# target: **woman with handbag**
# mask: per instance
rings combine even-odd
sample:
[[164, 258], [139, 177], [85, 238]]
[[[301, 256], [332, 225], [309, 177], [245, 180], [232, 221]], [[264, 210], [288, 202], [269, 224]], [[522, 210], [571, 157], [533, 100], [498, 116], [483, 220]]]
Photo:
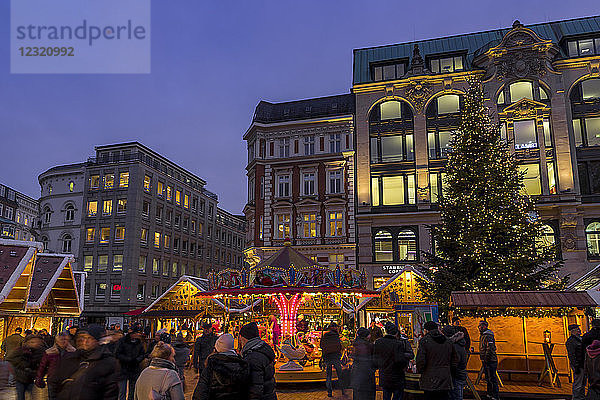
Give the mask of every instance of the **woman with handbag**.
[[143, 370], [138, 379], [135, 386], [135, 400], [184, 400], [184, 394], [182, 384], [175, 365], [175, 351], [172, 346], [161, 341], [155, 346], [150, 355], [151, 361], [149, 366]]

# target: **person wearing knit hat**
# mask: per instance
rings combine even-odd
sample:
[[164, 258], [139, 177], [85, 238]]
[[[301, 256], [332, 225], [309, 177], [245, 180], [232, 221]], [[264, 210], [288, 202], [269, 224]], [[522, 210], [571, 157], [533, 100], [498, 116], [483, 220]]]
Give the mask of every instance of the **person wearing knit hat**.
[[260, 338], [257, 323], [251, 322], [241, 327], [238, 339], [241, 354], [243, 359], [248, 363], [250, 372], [250, 398], [264, 400], [276, 400], [275, 387], [275, 352], [269, 345]]
[[569, 324], [568, 329], [570, 335], [565, 344], [570, 366], [573, 372], [572, 397], [573, 400], [581, 400], [585, 399], [586, 378], [583, 372], [584, 362], [585, 360], [582, 345], [581, 330], [578, 324]]
[[248, 399], [250, 379], [250, 372], [248, 363], [237, 354], [234, 349], [234, 336], [228, 333], [219, 336], [215, 343], [215, 352], [208, 357], [206, 361], [206, 365], [203, 369], [191, 400], [227, 400]]

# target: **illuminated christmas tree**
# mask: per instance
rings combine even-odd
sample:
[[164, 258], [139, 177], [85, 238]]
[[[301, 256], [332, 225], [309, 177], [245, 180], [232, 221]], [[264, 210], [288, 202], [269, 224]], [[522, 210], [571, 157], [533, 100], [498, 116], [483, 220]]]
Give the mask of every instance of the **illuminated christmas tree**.
[[491, 121], [484, 100], [480, 82], [473, 79], [463, 99], [460, 128], [453, 136], [450, 143], [452, 149], [448, 156], [444, 189], [439, 201], [441, 224], [432, 227], [434, 242], [434, 252], [425, 254], [427, 268], [426, 274], [432, 281], [422, 285], [428, 300], [438, 302], [442, 312], [447, 310], [451, 292], [459, 290], [481, 291], [490, 290], [533, 290], [552, 285], [553, 289], [565, 283], [555, 280], [555, 273], [562, 263], [556, 260], [556, 248], [541, 245], [541, 224], [537, 217], [531, 198], [524, 193], [523, 176], [514, 157], [501, 137], [499, 127]]

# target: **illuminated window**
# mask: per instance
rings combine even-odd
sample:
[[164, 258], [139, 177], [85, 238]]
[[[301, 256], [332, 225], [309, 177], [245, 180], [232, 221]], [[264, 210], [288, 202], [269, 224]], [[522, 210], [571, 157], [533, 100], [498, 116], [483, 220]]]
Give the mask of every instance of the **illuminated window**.
[[530, 120], [526, 120], [514, 121], [514, 139], [515, 149], [522, 149], [537, 148], [538, 146], [536, 132], [536, 121], [532, 119]]
[[556, 239], [554, 230], [550, 225], [545, 224], [540, 227], [540, 235], [536, 239], [536, 247], [541, 251], [544, 249], [554, 246], [556, 242]]
[[87, 272], [91, 272], [93, 268], [93, 256], [91, 255], [85, 255], [84, 258], [84, 266], [83, 271]]
[[125, 227], [121, 226], [117, 226], [115, 229], [115, 240], [119, 241], [123, 241], [125, 237]]
[[328, 211], [329, 233], [330, 236], [343, 236], [343, 212], [339, 211], [329, 212]]
[[383, 205], [397, 205], [404, 204], [404, 176], [385, 176], [382, 178], [383, 188]]
[[189, 208], [189, 196], [190, 195], [186, 194], [184, 196], [184, 208]]
[[371, 177], [371, 198], [372, 206], [379, 206], [380, 202], [379, 183], [379, 178], [375, 177]]
[[123, 255], [121, 254], [116, 254], [114, 255], [113, 256], [113, 266], [112, 271], [115, 272], [119, 272], [123, 270]]
[[584, 119], [585, 129], [585, 136], [587, 140], [587, 146], [600, 146], [600, 117], [596, 117], [594, 118], [588, 118]]
[[544, 142], [546, 148], [549, 148], [553, 147], [552, 140], [552, 135], [550, 127], [550, 123], [549, 119], [543, 119]]
[[263, 240], [263, 215], [260, 215], [259, 218], [259, 223], [258, 227], [259, 231], [259, 240]]
[[166, 249], [170, 248], [170, 235], [165, 234], [164, 239], [164, 246]]
[[573, 126], [575, 141], [577, 147], [579, 147], [583, 146], [582, 124], [580, 119], [574, 119], [572, 122]]
[[145, 273], [146, 269], [147, 261], [147, 256], [145, 255], [141, 255], [139, 256], [138, 267], [138, 272]]
[[173, 262], [172, 267], [172, 276], [176, 277], [178, 272], [178, 264], [177, 262]]
[[401, 231], [398, 235], [398, 250], [399, 260], [404, 261], [413, 261], [417, 259], [417, 242], [415, 233], [412, 230], [406, 229]]
[[526, 81], [522, 81], [520, 82], [516, 82], [509, 85], [510, 98], [512, 103], [516, 102], [523, 98], [527, 98], [533, 100], [533, 83]]
[[462, 56], [454, 56], [450, 57], [435, 58], [430, 60], [430, 68], [431, 72], [436, 73], [449, 73], [457, 71], [461, 71], [464, 69]]
[[94, 175], [90, 177], [90, 189], [98, 189], [100, 186], [100, 176], [98, 175]]
[[103, 227], [105, 228], [101, 228], [100, 243], [105, 244], [109, 242], [110, 238], [110, 228], [108, 227]]
[[160, 264], [161, 260], [154, 258], [153, 261], [152, 272], [154, 275], [158, 275], [160, 270]]
[[498, 96], [497, 100], [497, 104], [504, 104], [505, 102], [504, 91], [501, 91]]
[[443, 95], [437, 98], [438, 115], [450, 114], [451, 113], [456, 113], [460, 111], [460, 99], [458, 95], [448, 94], [450, 95]]
[[553, 162], [548, 161], [546, 165], [547, 165], [547, 171], [549, 187], [549, 193], [552, 194], [557, 194], [556, 180], [556, 176], [555, 167]]
[[119, 187], [123, 188], [127, 188], [129, 184], [129, 172], [121, 172], [119, 176]]
[[278, 239], [285, 239], [290, 237], [290, 214], [277, 214], [276, 217], [276, 234]]
[[582, 94], [583, 100], [596, 99], [600, 98], [600, 79], [596, 78], [594, 79], [588, 79], [582, 82], [581, 81]]
[[74, 221], [75, 217], [75, 206], [74, 208], [73, 204], [67, 204], [65, 207], [65, 221]]
[[75, 183], [72, 181], [70, 181], [69, 184], [69, 192], [74, 192], [75, 187]]
[[117, 202], [117, 213], [124, 213], [126, 212], [127, 200], [128, 199], [118, 199]]
[[313, 238], [317, 236], [316, 229], [316, 214], [310, 213], [305, 213], [302, 215], [303, 223], [303, 237], [306, 238]]
[[429, 176], [430, 196], [430, 200], [432, 203], [436, 203], [439, 201], [440, 189], [439, 178], [439, 174], [437, 173], [430, 173]]
[[290, 193], [290, 176], [288, 175], [282, 175], [278, 176], [278, 196], [281, 197], [289, 197]]
[[428, 132], [428, 150], [430, 159], [435, 159], [446, 158], [451, 148], [450, 144], [453, 133], [453, 131], [438, 131], [434, 132]]
[[148, 236], [148, 230], [145, 228], [141, 228], [141, 242], [145, 244], [146, 242], [147, 244]]
[[175, 195], [175, 201], [177, 205], [181, 205], [181, 192], [180, 190], [176, 190]]
[[381, 230], [376, 233], [374, 239], [375, 261], [393, 261], [392, 236], [390, 232]]
[[86, 231], [86, 242], [94, 242], [95, 236], [95, 228], [87, 228]]
[[114, 188], [114, 187], [115, 181], [114, 183], [115, 178], [114, 174], [106, 174], [104, 177], [104, 189], [110, 189]]
[[331, 266], [335, 266], [342, 265], [344, 264], [345, 257], [344, 259], [344, 254], [329, 254], [328, 260], [328, 264]]
[[105, 200], [103, 203], [103, 215], [111, 215], [112, 213], [112, 209], [113, 201], [111, 200]]
[[164, 262], [162, 266], [162, 272], [163, 276], [169, 276], [169, 267], [168, 262]]
[[107, 284], [105, 283], [97, 283], [96, 285], [96, 289], [95, 298], [100, 299], [104, 299], [106, 295]]
[[524, 173], [523, 183], [524, 185], [524, 191], [529, 195], [541, 195], [540, 173], [538, 164], [525, 164], [523, 165], [519, 165], [520, 172]]
[[383, 120], [396, 119], [401, 118], [401, 103], [398, 101], [388, 101], [380, 104], [380, 119]]
[[92, 216], [96, 216], [97, 214], [97, 201], [89, 201], [88, 204], [88, 211], [87, 215], [91, 217]]
[[159, 246], [160, 248], [161, 234], [159, 232], [155, 232], [154, 242], [154, 246], [158, 248]]
[[173, 191], [171, 186], [167, 186], [166, 191], [166, 200], [168, 201], [172, 201], [172, 191]]
[[163, 196], [164, 194], [164, 186], [163, 182], [159, 181], [157, 181], [157, 195], [159, 196]]
[[108, 267], [108, 255], [102, 255], [98, 256], [98, 272], [106, 272]]
[[600, 222], [593, 222], [588, 224], [585, 231], [586, 233], [587, 249], [588, 253], [588, 257], [600, 257]]
[[151, 177], [145, 174], [143, 184], [144, 191], [150, 193], [151, 189]]

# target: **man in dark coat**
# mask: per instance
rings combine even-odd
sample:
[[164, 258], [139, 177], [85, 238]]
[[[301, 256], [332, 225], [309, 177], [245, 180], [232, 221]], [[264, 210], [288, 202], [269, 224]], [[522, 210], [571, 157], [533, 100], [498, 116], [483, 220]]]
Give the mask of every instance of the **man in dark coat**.
[[571, 369], [572, 369], [573, 373], [572, 396], [572, 400], [585, 400], [585, 390], [586, 384], [585, 375], [583, 374], [584, 358], [583, 359], [582, 345], [581, 330], [578, 324], [570, 324], [568, 328], [570, 335], [565, 344]]
[[105, 345], [100, 345], [100, 341], [106, 334], [104, 328], [96, 324], [91, 324], [78, 331], [77, 336], [78, 347], [77, 351], [67, 354], [60, 362], [57, 374], [54, 375], [52, 384], [58, 388], [58, 400], [117, 400], [118, 392], [119, 363]]
[[478, 328], [480, 332], [480, 336], [479, 353], [486, 379], [487, 385], [487, 394], [490, 399], [499, 399], [499, 387], [497, 374], [498, 360], [496, 352], [495, 336], [493, 332], [489, 329], [487, 321], [483, 320], [479, 322]]
[[582, 339], [582, 349], [581, 351], [582, 355], [582, 359], [585, 360], [586, 350], [589, 345], [591, 345], [594, 340], [600, 340], [600, 319], [592, 319], [591, 324], [591, 329], [587, 333], [583, 334]]
[[403, 338], [399, 338], [397, 326], [388, 321], [385, 326], [386, 335], [384, 337], [377, 339], [374, 345], [373, 355], [375, 366], [379, 371], [379, 384], [383, 390], [383, 400], [398, 400], [402, 398], [405, 382], [405, 375], [404, 371], [408, 364], [409, 360], [414, 359], [414, 353], [410, 345], [407, 340]]
[[471, 350], [471, 341], [470, 336], [467, 329], [465, 327], [461, 326], [461, 321], [459, 317], [455, 315], [452, 319], [452, 325], [456, 331], [457, 332], [462, 332], [464, 336], [464, 346], [468, 355], [470, 354]]
[[249, 400], [276, 400], [277, 398], [275, 391], [275, 354], [273, 350], [267, 343], [260, 339], [258, 327], [253, 321], [241, 327], [238, 339], [242, 357], [249, 364], [250, 374], [250, 381]]
[[[322, 359], [326, 367], [326, 384], [328, 395], [328, 397], [332, 397], [332, 367], [335, 368], [338, 379], [338, 384], [342, 373], [341, 356], [342, 346], [338, 330], [338, 326], [336, 322], [331, 322], [328, 328], [328, 331], [323, 334], [320, 341], [320, 345], [322, 352]], [[342, 395], [345, 395], [344, 390], [342, 387]]]
[[17, 400], [25, 400], [25, 393], [33, 394], [34, 383], [39, 365], [42, 359], [45, 350], [43, 340], [38, 336], [34, 335], [29, 335], [24, 341], [22, 345], [8, 354], [6, 360], [10, 362], [14, 368], [15, 374], [17, 393]]
[[146, 355], [142, 339], [142, 326], [139, 324], [134, 324], [131, 331], [120, 340], [116, 348], [115, 355], [120, 364], [121, 370], [121, 376], [119, 382], [119, 400], [134, 400], [135, 384], [141, 371], [140, 366]]
[[214, 334], [212, 325], [209, 321], [203, 322], [203, 334], [196, 339], [194, 346], [193, 359], [193, 363], [194, 367], [198, 373], [202, 372], [206, 358], [213, 352], [215, 343], [217, 339], [217, 335]]
[[450, 393], [449, 400], [463, 400], [463, 391], [467, 378], [467, 370], [468, 354], [466, 348], [465, 336], [462, 330], [456, 329], [460, 327], [455, 326], [447, 326], [443, 328], [443, 333], [453, 344], [458, 358], [457, 363], [455, 368], [451, 370], [453, 387]]
[[359, 328], [357, 332], [357, 336], [353, 343], [351, 356], [353, 360], [351, 374], [351, 386], [353, 390], [353, 400], [374, 400], [376, 387], [375, 384], [375, 372], [373, 360], [373, 344], [368, 340], [369, 332], [368, 328]]
[[23, 328], [17, 327], [14, 333], [6, 337], [6, 338], [0, 347], [4, 354], [5, 358], [11, 353], [22, 345], [24, 338], [21, 334]]
[[249, 368], [248, 363], [237, 354], [234, 349], [234, 337], [230, 334], [223, 334], [217, 340], [215, 344], [215, 353], [209, 356], [206, 362], [206, 366], [203, 370], [193, 395], [192, 400], [247, 400], [249, 395]]
[[417, 370], [421, 375], [419, 383], [421, 388], [425, 393], [425, 398], [429, 400], [448, 400], [452, 386], [452, 370], [456, 370], [458, 363], [458, 357], [453, 342], [447, 338], [439, 331], [437, 323], [429, 321], [424, 324], [425, 335], [419, 342], [416, 358], [416, 364]]

